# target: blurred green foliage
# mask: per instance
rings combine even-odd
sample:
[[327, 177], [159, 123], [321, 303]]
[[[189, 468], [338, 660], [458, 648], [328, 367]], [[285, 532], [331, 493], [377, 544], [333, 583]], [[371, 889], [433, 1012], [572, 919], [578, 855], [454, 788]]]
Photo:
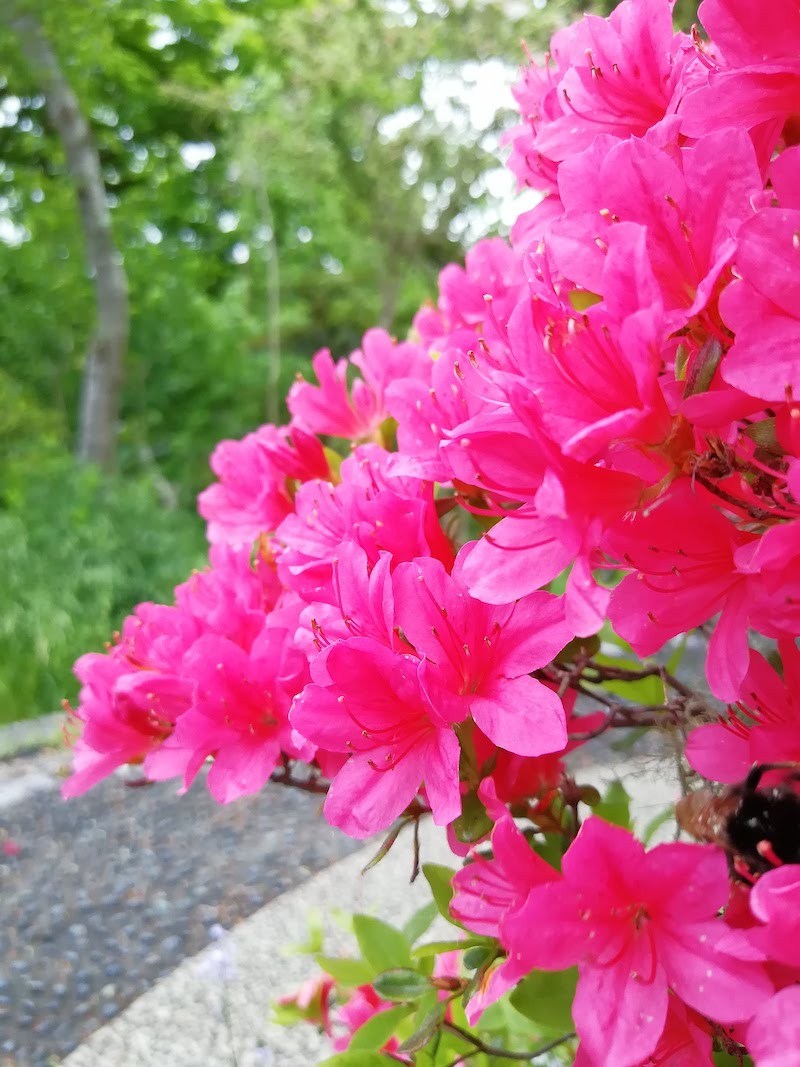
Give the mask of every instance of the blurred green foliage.
[[168, 598], [172, 588], [193, 565], [202, 565], [204, 548], [201, 531], [187, 512], [161, 509], [153, 484], [144, 476], [110, 479], [91, 468], [78, 469], [68, 455], [41, 457], [33, 469], [25, 464], [10, 464], [2, 477], [0, 519], [0, 720], [6, 722], [57, 709], [63, 696], [72, 698], [78, 688], [69, 671], [74, 658], [83, 651], [100, 650], [132, 605], [141, 600]]

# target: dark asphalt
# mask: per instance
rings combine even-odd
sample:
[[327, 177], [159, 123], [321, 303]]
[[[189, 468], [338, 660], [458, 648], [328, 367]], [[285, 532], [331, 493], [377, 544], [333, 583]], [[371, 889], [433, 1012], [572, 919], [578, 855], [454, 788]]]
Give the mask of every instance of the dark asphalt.
[[[50, 1067], [185, 958], [207, 946], [212, 924], [230, 928], [272, 899], [361, 845], [329, 827], [320, 816], [321, 798], [272, 784], [256, 796], [223, 807], [214, 802], [199, 779], [186, 797], [176, 797], [174, 782], [131, 789], [115, 776], [81, 798], [63, 803], [56, 789], [44, 790], [0, 810], [0, 844], [18, 855], [0, 854], [0, 1066], [5, 1067]], [[35, 769], [36, 757], [25, 760]]]

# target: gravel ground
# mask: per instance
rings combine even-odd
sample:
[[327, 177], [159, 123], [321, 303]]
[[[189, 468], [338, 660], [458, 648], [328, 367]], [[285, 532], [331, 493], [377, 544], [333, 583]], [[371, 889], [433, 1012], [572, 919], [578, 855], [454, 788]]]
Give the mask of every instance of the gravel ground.
[[0, 1063], [5, 1067], [43, 1067], [55, 1063], [178, 964], [208, 945], [212, 925], [230, 928], [269, 901], [359, 846], [325, 824], [319, 813], [321, 798], [270, 785], [261, 794], [224, 807], [215, 803], [199, 781], [186, 797], [176, 797], [174, 784], [164, 783], [128, 789], [118, 777], [105, 782], [80, 799], [62, 803], [54, 781], [49, 787], [41, 781], [63, 757], [44, 754], [0, 764], [0, 780], [36, 782], [30, 794], [0, 808]]

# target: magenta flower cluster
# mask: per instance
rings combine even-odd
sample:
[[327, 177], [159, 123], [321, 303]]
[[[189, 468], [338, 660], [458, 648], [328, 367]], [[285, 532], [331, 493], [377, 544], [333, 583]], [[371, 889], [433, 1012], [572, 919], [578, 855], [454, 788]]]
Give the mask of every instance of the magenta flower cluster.
[[[328, 821], [359, 839], [388, 828], [403, 813], [429, 811], [464, 855], [453, 828], [475, 798], [493, 825], [491, 858], [477, 858], [456, 874], [453, 912], [466, 928], [496, 940], [500, 957], [468, 1004], [471, 1020], [533, 970], [579, 969], [574, 1007], [579, 1067], [710, 1064], [714, 1038], [745, 1046], [759, 1067], [800, 1062], [800, 865], [784, 864], [732, 887], [724, 850], [710, 844], [661, 844], [647, 853], [628, 831], [591, 816], [573, 838], [559, 871], [534, 852], [509, 812], [518, 800], [551, 796], [562, 780], [564, 752], [605, 722], [606, 712], [575, 717], [574, 694], [548, 669], [574, 638], [587, 639], [609, 626], [643, 657], [697, 626], [712, 630], [705, 667], [709, 689], [730, 710], [690, 734], [686, 755], [696, 772], [717, 782], [736, 783], [757, 763], [800, 761], [800, 253], [800, 7], [797, 0], [704, 0], [699, 13], [709, 39], [674, 32], [670, 0], [623, 0], [607, 20], [590, 15], [556, 34], [544, 62], [529, 65], [515, 91], [522, 122], [509, 134], [511, 168], [521, 185], [541, 192], [539, 204], [518, 218], [510, 241], [484, 240], [440, 275], [438, 300], [419, 310], [409, 341], [370, 329], [359, 351], [336, 362], [326, 350], [314, 357], [315, 383], [297, 381], [287, 397], [291, 420], [218, 445], [211, 462], [218, 481], [199, 496], [211, 546], [209, 568], [177, 588], [173, 606], [140, 604], [106, 653], [85, 655], [75, 667], [83, 686], [75, 716], [82, 726], [65, 795], [78, 795], [124, 763], [139, 763], [150, 779], [178, 778], [185, 790], [209, 761], [207, 787], [219, 802], [233, 801], [302, 763], [330, 782], [324, 809]], [[750, 645], [753, 632], [777, 643], [783, 672]], [[357, 1018], [386, 1006], [364, 991]]]

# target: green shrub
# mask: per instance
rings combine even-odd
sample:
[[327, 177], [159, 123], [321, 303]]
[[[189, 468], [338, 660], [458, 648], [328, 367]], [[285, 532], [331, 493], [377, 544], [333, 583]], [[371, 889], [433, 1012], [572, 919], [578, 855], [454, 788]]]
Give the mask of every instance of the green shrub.
[[78, 688], [70, 668], [75, 658], [90, 649], [99, 650], [135, 604], [144, 599], [170, 599], [172, 587], [204, 559], [202, 524], [197, 516], [185, 510], [165, 510], [151, 482], [143, 477], [123, 481], [102, 476], [97, 470], [78, 467], [64, 454], [17, 462], [4, 470], [0, 479], [0, 723], [55, 711], [64, 697], [73, 699]]

